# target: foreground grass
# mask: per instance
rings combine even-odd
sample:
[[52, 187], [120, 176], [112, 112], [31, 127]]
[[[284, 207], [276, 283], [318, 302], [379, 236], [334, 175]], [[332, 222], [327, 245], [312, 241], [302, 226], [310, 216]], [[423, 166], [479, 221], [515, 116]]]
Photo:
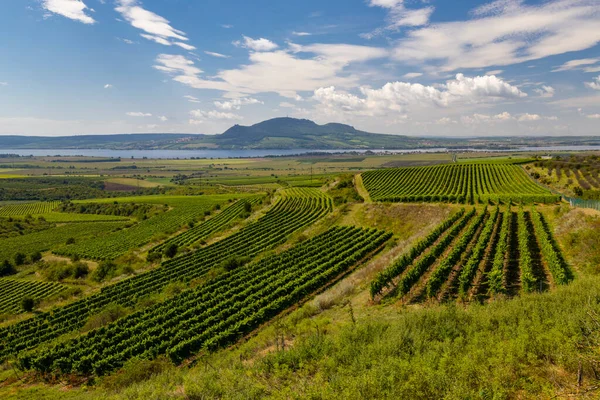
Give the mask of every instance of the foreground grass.
[[[250, 340], [236, 348], [201, 357], [192, 368], [176, 368], [163, 361], [134, 363], [117, 375], [106, 378], [93, 388], [68, 389], [63, 385], [46, 386], [38, 384], [30, 386], [7, 382], [0, 390], [1, 398], [80, 398], [149, 399], [182, 398], [194, 399], [311, 398], [317, 399], [428, 398], [469, 399], [550, 398], [556, 395], [597, 398], [598, 392], [591, 390], [599, 383], [595, 378], [600, 360], [597, 349], [600, 344], [600, 277], [587, 275], [572, 284], [543, 294], [532, 294], [509, 300], [499, 299], [487, 305], [444, 305], [428, 308], [398, 309], [388, 306], [352, 309], [342, 303], [323, 312], [312, 302], [267, 328]], [[13, 372], [5, 370], [2, 377], [10, 377]], [[578, 386], [578, 373], [582, 377]]]

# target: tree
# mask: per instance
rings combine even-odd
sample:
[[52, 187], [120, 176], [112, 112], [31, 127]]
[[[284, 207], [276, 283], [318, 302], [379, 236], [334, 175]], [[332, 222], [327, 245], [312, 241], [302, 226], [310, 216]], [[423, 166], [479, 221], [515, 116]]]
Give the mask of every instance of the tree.
[[164, 253], [165, 257], [170, 258], [172, 258], [177, 254], [178, 248], [177, 244], [173, 243], [171, 243], [165, 248]]
[[15, 266], [19, 266], [24, 264], [26, 260], [26, 255], [20, 252], [19, 252], [15, 254], [14, 259]]
[[35, 263], [41, 260], [42, 259], [42, 255], [41, 252], [37, 251], [30, 255], [30, 257], [31, 263]]
[[25, 296], [21, 301], [21, 305], [22, 309], [26, 312], [30, 312], [34, 309], [35, 305], [35, 302], [33, 298], [28, 296]]
[[4, 260], [2, 264], [0, 264], [0, 276], [7, 276], [15, 273], [16, 272], [14, 268], [11, 263], [7, 260]]
[[573, 188], [575, 195], [580, 197], [584, 195], [583, 190], [581, 187], [577, 186]]

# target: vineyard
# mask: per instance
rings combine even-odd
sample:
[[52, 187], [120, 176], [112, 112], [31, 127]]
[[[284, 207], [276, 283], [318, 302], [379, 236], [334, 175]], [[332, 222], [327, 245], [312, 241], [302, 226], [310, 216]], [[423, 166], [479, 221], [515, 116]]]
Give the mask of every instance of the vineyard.
[[211, 350], [228, 345], [326, 285], [333, 279], [343, 274], [381, 246], [391, 236], [382, 231], [343, 227], [330, 230], [289, 250], [222, 274], [208, 283], [165, 302], [128, 316], [108, 326], [91, 332], [79, 338], [62, 343], [49, 349], [21, 356], [20, 363], [24, 369], [35, 369], [41, 372], [77, 373], [103, 375], [121, 366], [132, 357], [151, 359], [166, 353], [174, 362], [179, 363], [202, 350]]
[[246, 211], [246, 207], [256, 204], [260, 201], [260, 197], [251, 197], [251, 198], [240, 200], [228, 207], [220, 213], [206, 221], [186, 231], [171, 238], [159, 245], [154, 247], [150, 252], [161, 252], [170, 245], [174, 244], [180, 247], [187, 246], [206, 238], [212, 234], [221, 231], [237, 218], [238, 218]]
[[215, 206], [224, 202], [227, 198], [220, 196], [201, 196], [173, 203], [173, 209], [138, 223], [130, 228], [105, 236], [61, 248], [55, 251], [56, 254], [66, 256], [78, 256], [82, 258], [98, 260], [112, 260], [126, 253], [127, 251], [141, 247], [149, 242], [158, 235], [174, 232], [184, 225], [204, 218], [205, 213], [211, 211]]
[[22, 312], [21, 302], [23, 298], [28, 297], [34, 300], [39, 300], [61, 292], [67, 287], [57, 283], [37, 282], [3, 278], [0, 278], [0, 314], [7, 313], [16, 314]]
[[[119, 304], [125, 306], [133, 306], [141, 299], [153, 293], [158, 293], [173, 282], [188, 282], [203, 277], [210, 271], [221, 266], [228, 257], [254, 257], [260, 253], [284, 243], [290, 234], [314, 222], [332, 210], [332, 201], [315, 190], [302, 193], [305, 197], [296, 197], [289, 195], [279, 201], [260, 219], [228, 237], [196, 251], [164, 262], [159, 268], [133, 277], [103, 288], [101, 292], [53, 310], [48, 313], [42, 313], [31, 319], [0, 329], [0, 337], [6, 338], [0, 345], [0, 360], [11, 354], [30, 348], [82, 327], [90, 316], [100, 311], [110, 304]], [[314, 191], [315, 197], [307, 196]]]
[[372, 199], [376, 201], [409, 202], [429, 202], [486, 203], [491, 202], [498, 203], [516, 202], [535, 203], [552, 203], [559, 200], [558, 196], [553, 195], [547, 190], [539, 186], [529, 178], [520, 166], [501, 164], [470, 164], [466, 165], [446, 165], [389, 169], [365, 172], [361, 175], [364, 185]]
[[60, 201], [52, 201], [48, 202], [25, 203], [21, 204], [12, 204], [0, 207], [0, 217], [2, 217], [32, 215], [44, 214], [49, 213], [60, 205]]
[[475, 208], [455, 213], [386, 269], [379, 273], [371, 283], [371, 296], [375, 299], [383, 297], [399, 297], [408, 303], [420, 302], [429, 299], [441, 301], [457, 298], [465, 300], [491, 296], [501, 293], [509, 295], [544, 290], [551, 286], [567, 284], [573, 277], [542, 215], [533, 207], [527, 210], [520, 206], [516, 212], [508, 207], [503, 211], [497, 206], [478, 213]]
[[57, 248], [64, 246], [68, 239], [73, 239], [77, 243], [91, 237], [103, 236], [111, 234], [111, 232], [121, 229], [125, 226], [125, 222], [80, 222], [80, 223], [60, 225], [51, 228], [21, 236], [16, 236], [2, 239], [0, 243], [0, 263], [4, 260], [12, 260], [16, 253], [23, 253], [28, 256], [37, 252], [42, 252]]

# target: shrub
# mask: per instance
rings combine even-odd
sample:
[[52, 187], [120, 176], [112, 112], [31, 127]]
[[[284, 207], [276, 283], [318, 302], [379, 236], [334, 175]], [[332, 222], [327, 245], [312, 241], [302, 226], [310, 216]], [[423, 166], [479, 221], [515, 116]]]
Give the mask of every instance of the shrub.
[[40, 261], [42, 259], [42, 255], [41, 252], [38, 251], [30, 255], [30, 259], [31, 263], [35, 263]]
[[111, 261], [104, 261], [99, 264], [96, 270], [92, 274], [92, 280], [97, 282], [101, 282], [105, 280], [114, 276], [116, 271], [117, 267], [115, 263]]
[[33, 298], [28, 296], [25, 296], [21, 301], [21, 305], [22, 309], [26, 312], [30, 312], [34, 309], [35, 305], [35, 302]]
[[178, 251], [178, 247], [177, 244], [173, 243], [171, 243], [165, 248], [164, 252], [164, 256], [168, 258], [174, 258]]
[[19, 266], [24, 264], [26, 260], [26, 256], [24, 253], [20, 252], [19, 252], [15, 254], [14, 258], [14, 262], [15, 266]]
[[6, 276], [14, 274], [16, 272], [13, 266], [8, 260], [4, 260], [0, 266], [0, 276]]

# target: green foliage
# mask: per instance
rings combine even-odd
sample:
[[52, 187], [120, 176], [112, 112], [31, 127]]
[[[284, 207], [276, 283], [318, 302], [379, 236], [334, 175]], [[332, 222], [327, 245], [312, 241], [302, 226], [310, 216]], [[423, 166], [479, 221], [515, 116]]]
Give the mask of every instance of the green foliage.
[[492, 201], [498, 203], [505, 203], [516, 200], [528, 203], [553, 203], [559, 200], [558, 196], [553, 195], [530, 179], [520, 166], [503, 164], [467, 164], [461, 165], [453, 164], [436, 166], [401, 168], [369, 171], [362, 174], [363, 182], [372, 199], [376, 201], [409, 202], [430, 202], [485, 203]]
[[224, 254], [246, 257], [254, 257], [259, 253], [284, 243], [291, 233], [314, 222], [331, 211], [331, 199], [322, 192], [314, 189], [295, 189], [281, 192], [284, 198], [276, 203], [262, 218], [222, 240], [193, 252], [165, 261], [160, 267], [104, 287], [100, 292], [55, 309], [50, 313], [41, 313], [32, 319], [20, 322], [0, 330], [0, 336], [6, 337], [6, 346], [0, 349], [0, 360], [11, 354], [32, 348], [65, 333], [81, 328], [88, 317], [113, 302], [128, 307], [135, 305], [138, 300], [161, 292], [166, 287], [174, 282], [186, 282], [203, 278], [221, 263]]
[[64, 261], [60, 261], [58, 262], [48, 262], [40, 264], [38, 268], [45, 280], [57, 282], [67, 279], [78, 279], [86, 277], [89, 273], [89, 266], [83, 262], [75, 262], [71, 264]]
[[91, 276], [91, 279], [97, 282], [101, 282], [112, 277], [116, 276], [117, 270], [117, 266], [114, 262], [110, 261], [101, 261], [98, 266], [93, 272]]
[[4, 260], [0, 265], [0, 277], [8, 276], [16, 273], [16, 271], [12, 264], [8, 260]]
[[28, 296], [26, 296], [21, 299], [21, 308], [26, 312], [30, 312], [34, 309], [35, 305], [35, 301], [32, 297]]
[[64, 291], [66, 287], [56, 283], [52, 283], [2, 278], [0, 281], [0, 313], [7, 313], [16, 314], [23, 311], [21, 300], [26, 297], [32, 298], [36, 301], [45, 298], [58, 294]]
[[19, 266], [23, 265], [26, 261], [27, 258], [25, 254], [21, 252], [17, 252], [14, 256], [14, 264], [15, 266]]
[[174, 243], [170, 243], [170, 244], [166, 246], [163, 253], [166, 258], [174, 258], [178, 251], [178, 245]]
[[104, 328], [97, 329], [80, 338], [68, 341], [59, 346], [20, 356], [20, 367], [46, 372], [53, 371], [60, 373], [78, 372], [84, 374], [104, 375], [121, 366], [131, 358], [152, 359], [165, 352], [173, 362], [179, 363], [202, 349], [213, 350], [230, 344], [303, 299], [358, 263], [367, 255], [382, 245], [391, 235], [382, 231], [342, 227], [332, 229], [289, 250], [219, 275], [205, 284], [125, 318], [121, 318]]

